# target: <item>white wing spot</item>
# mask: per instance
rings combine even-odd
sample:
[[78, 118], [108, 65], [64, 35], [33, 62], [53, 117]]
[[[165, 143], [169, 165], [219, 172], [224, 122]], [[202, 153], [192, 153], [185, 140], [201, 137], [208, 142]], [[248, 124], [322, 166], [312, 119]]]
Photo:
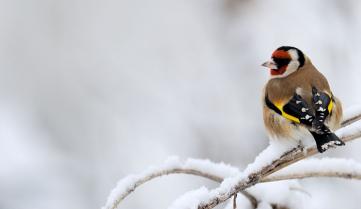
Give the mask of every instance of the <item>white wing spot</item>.
[[319, 100], [314, 104], [320, 104], [321, 105], [323, 103], [321, 102], [323, 101]]
[[326, 109], [321, 107], [318, 107], [320, 108], [316, 111], [322, 111], [322, 112], [326, 111]]
[[330, 147], [333, 147], [333, 145], [337, 144], [338, 141], [331, 141], [329, 142], [324, 144], [320, 147], [324, 150], [326, 150]]

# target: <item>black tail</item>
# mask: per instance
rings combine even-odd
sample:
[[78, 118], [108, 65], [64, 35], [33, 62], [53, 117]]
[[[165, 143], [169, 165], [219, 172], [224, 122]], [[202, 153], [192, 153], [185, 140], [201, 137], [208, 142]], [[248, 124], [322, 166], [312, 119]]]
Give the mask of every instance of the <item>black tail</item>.
[[330, 147], [333, 147], [334, 145], [338, 146], [342, 146], [346, 144], [345, 143], [339, 139], [340, 138], [333, 133], [331, 132], [318, 133], [311, 131], [310, 131], [314, 138], [316, 142], [318, 151], [321, 153], [325, 151]]

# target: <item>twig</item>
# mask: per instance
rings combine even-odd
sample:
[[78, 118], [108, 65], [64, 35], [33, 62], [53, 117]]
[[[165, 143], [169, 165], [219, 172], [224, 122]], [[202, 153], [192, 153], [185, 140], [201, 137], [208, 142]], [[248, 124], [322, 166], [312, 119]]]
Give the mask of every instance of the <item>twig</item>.
[[271, 204], [271, 208], [274, 209], [290, 209], [288, 207], [276, 204]]
[[[239, 180], [224, 192], [224, 187], [221, 192], [217, 192], [217, 188], [210, 193], [210, 197], [206, 201], [202, 202], [198, 205], [198, 209], [208, 209], [212, 208], [221, 203], [227, 200], [235, 194], [249, 187], [254, 185], [259, 182], [264, 178], [273, 173], [289, 165], [294, 163], [307, 157], [312, 156], [318, 153], [316, 147], [312, 147], [307, 149], [307, 153], [303, 152], [303, 148], [299, 146], [282, 155], [280, 158], [275, 160], [270, 164], [264, 167], [260, 170], [252, 173], [246, 177]], [[341, 133], [339, 137], [345, 142], [361, 137], [361, 130], [356, 131], [352, 129], [352, 130], [348, 132], [346, 131]], [[361, 117], [358, 113], [357, 119]], [[347, 130], [348, 126], [343, 128]]]
[[[345, 117], [347, 118], [344, 118], [341, 124], [341, 128], [342, 127], [346, 126], [352, 123], [361, 119], [361, 114], [353, 114], [351, 115]], [[352, 112], [356, 110], [355, 109], [355, 108], [357, 109], [356, 111], [360, 111], [360, 107], [354, 107], [354, 108], [350, 108], [350, 109], [354, 109], [355, 110], [352, 110], [353, 111], [350, 110]]]
[[236, 202], [237, 198], [237, 194], [235, 194], [233, 198], [233, 209], [237, 209], [237, 203]]
[[268, 182], [279, 181], [284, 180], [297, 179], [301, 179], [315, 177], [333, 177], [349, 179], [361, 180], [361, 173], [356, 173], [344, 172], [341, 171], [337, 172], [313, 172], [297, 173], [285, 175], [279, 175], [265, 178], [260, 181], [261, 183]]

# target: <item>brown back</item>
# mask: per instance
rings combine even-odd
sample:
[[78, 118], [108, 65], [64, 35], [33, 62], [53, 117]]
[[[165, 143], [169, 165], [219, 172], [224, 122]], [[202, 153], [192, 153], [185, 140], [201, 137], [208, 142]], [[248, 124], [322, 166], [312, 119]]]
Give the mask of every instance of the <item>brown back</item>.
[[311, 104], [312, 94], [312, 86], [316, 87], [319, 91], [325, 91], [331, 94], [331, 91], [328, 83], [326, 79], [313, 65], [308, 58], [307, 58], [304, 66], [299, 69], [295, 72], [283, 78], [274, 78], [269, 80], [265, 88], [265, 92], [269, 99], [273, 102], [285, 102], [292, 98], [297, 88], [302, 88], [301, 96], [305, 99], [307, 103]]

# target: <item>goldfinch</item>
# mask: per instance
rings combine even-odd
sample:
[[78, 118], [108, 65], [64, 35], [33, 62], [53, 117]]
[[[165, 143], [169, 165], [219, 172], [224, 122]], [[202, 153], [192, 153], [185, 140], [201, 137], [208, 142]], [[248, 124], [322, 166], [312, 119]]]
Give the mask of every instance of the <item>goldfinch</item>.
[[270, 69], [270, 78], [264, 88], [263, 105], [263, 110], [264, 124], [271, 139], [281, 140], [283, 139], [301, 141], [303, 137], [313, 136], [317, 146], [318, 151], [322, 153], [330, 147], [345, 145], [333, 132], [340, 126], [342, 115], [342, 106], [340, 101], [333, 95], [327, 80], [314, 66], [309, 58], [300, 50], [294, 47], [286, 46], [281, 46], [272, 53], [271, 60], [264, 63], [261, 65]]

